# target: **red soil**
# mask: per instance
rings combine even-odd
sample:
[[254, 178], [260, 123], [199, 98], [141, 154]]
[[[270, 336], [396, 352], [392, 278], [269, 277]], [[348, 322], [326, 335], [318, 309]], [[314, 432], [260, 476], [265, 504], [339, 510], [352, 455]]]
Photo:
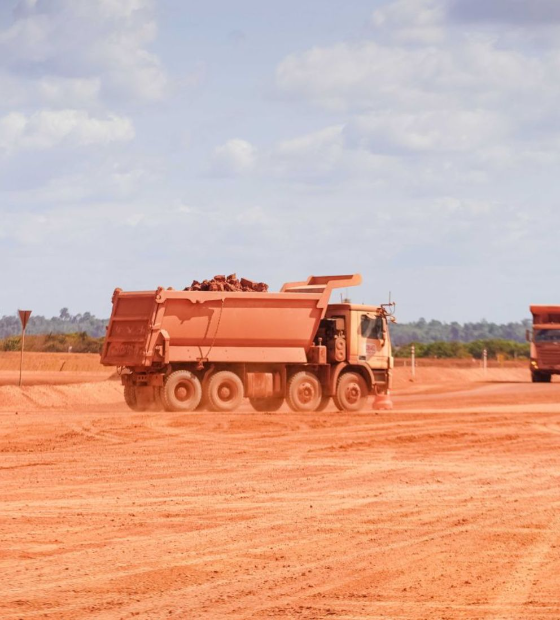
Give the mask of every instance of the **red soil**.
[[531, 385], [526, 369], [478, 371], [421, 368], [413, 384], [404, 370], [397, 372], [394, 391], [395, 411], [382, 413], [256, 414], [248, 406], [234, 414], [133, 413], [126, 409], [118, 382], [63, 386], [0, 387], [0, 477], [2, 481], [0, 619], [39, 618], [63, 619], [266, 618], [559, 620], [560, 611], [560, 383]]

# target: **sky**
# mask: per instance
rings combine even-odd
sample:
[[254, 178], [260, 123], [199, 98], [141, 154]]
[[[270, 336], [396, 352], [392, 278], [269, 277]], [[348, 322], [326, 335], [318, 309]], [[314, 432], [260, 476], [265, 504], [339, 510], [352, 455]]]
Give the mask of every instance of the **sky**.
[[323, 274], [362, 273], [364, 285], [348, 293], [354, 302], [375, 304], [395, 299], [398, 320], [513, 321], [527, 317], [529, 303], [560, 303], [560, 4], [555, 0], [363, 0], [285, 0], [274, 2], [251, 0], [0, 0], [0, 257], [2, 269], [0, 316], [24, 307], [50, 317], [63, 308], [108, 317], [113, 289], [150, 290], [160, 286], [182, 288], [196, 279], [231, 273], [269, 283], [275, 291], [285, 282]]

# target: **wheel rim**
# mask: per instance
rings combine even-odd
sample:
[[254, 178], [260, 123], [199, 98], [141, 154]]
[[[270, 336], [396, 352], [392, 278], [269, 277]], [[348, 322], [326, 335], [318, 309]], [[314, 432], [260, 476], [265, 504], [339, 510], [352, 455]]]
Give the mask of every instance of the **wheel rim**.
[[236, 396], [236, 390], [234, 385], [230, 381], [226, 381], [221, 383], [217, 390], [217, 394], [219, 399], [225, 403], [231, 402]]
[[194, 390], [192, 384], [183, 381], [179, 383], [175, 388], [174, 392], [176, 399], [182, 402], [185, 402], [192, 398], [194, 394]]
[[306, 405], [310, 403], [315, 399], [316, 395], [316, 391], [314, 386], [311, 382], [307, 381], [303, 381], [298, 387], [297, 392], [298, 399], [300, 403]]
[[362, 397], [362, 393], [360, 387], [358, 383], [352, 380], [346, 387], [344, 392], [345, 398], [348, 404], [353, 405], [358, 404]]

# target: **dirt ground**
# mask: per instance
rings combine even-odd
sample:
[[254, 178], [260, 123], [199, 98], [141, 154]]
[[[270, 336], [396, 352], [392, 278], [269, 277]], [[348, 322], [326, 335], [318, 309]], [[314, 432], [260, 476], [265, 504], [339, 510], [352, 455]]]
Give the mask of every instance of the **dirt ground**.
[[558, 620], [560, 616], [560, 382], [531, 385], [526, 368], [479, 370], [421, 368], [413, 384], [404, 368], [396, 373], [393, 412], [297, 414], [256, 414], [248, 406], [234, 414], [130, 413], [116, 381], [51, 386], [47, 375], [21, 389], [12, 385], [0, 386], [0, 477], [2, 493], [0, 520], [0, 619], [5, 620], [36, 618], [62, 619], [257, 619], [261, 618], [435, 620]]

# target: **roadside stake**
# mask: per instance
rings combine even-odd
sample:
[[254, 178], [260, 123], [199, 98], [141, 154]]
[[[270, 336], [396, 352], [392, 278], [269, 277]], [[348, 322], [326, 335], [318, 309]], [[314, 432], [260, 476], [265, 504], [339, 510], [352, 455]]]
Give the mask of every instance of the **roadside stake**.
[[25, 330], [32, 312], [31, 310], [18, 310], [19, 316], [22, 326], [21, 350], [20, 361], [20, 365], [19, 386], [22, 387], [22, 378], [23, 358], [24, 348]]

